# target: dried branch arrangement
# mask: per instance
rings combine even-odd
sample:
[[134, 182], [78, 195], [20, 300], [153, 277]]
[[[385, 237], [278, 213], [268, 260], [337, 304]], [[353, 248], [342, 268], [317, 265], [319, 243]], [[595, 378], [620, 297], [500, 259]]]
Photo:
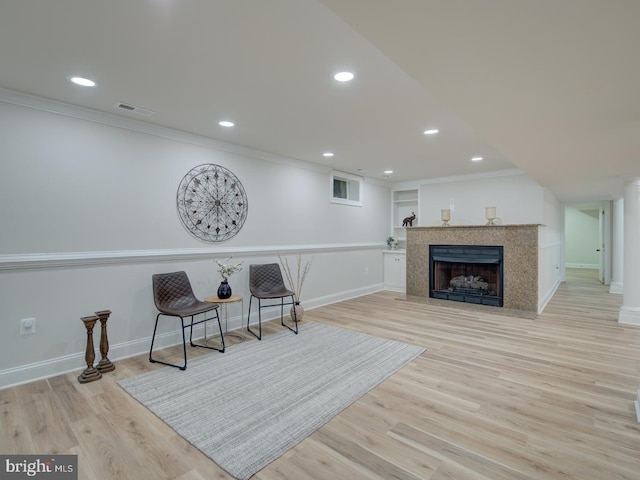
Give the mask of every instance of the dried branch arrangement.
[[243, 262], [231, 263], [232, 257], [228, 257], [225, 261], [221, 261], [217, 259], [212, 260], [217, 264], [217, 269], [220, 276], [222, 277], [223, 281], [227, 281], [233, 274], [241, 271], [243, 267]]
[[294, 281], [290, 266], [287, 258], [282, 256], [278, 252], [278, 257], [282, 266], [286, 280], [289, 285], [289, 288], [294, 292], [295, 302], [300, 304], [300, 297], [303, 285], [304, 282], [310, 270], [313, 260], [313, 256], [302, 266], [302, 259], [300, 253], [296, 257], [297, 264], [296, 275], [296, 281]]

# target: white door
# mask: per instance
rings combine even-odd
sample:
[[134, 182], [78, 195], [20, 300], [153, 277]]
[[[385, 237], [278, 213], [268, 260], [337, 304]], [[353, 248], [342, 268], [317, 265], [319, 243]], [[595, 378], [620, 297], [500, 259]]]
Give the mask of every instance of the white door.
[[610, 245], [612, 238], [612, 232], [611, 228], [612, 224], [611, 219], [611, 202], [604, 202], [600, 209], [599, 242], [599, 276], [600, 282], [606, 285], [609, 285], [611, 281], [611, 250]]

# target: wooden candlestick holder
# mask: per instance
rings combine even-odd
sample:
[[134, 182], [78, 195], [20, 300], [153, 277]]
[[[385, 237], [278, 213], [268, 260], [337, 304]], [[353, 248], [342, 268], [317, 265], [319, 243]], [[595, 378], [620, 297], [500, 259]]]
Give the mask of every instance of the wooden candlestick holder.
[[85, 326], [87, 333], [87, 344], [85, 358], [88, 367], [78, 377], [78, 381], [81, 383], [88, 383], [100, 379], [102, 375], [93, 365], [95, 358], [95, 353], [93, 341], [93, 329], [98, 317], [96, 316], [89, 316], [83, 317], [81, 319]]
[[95, 312], [99, 319], [101, 324], [100, 348], [101, 358], [96, 368], [102, 373], [109, 372], [115, 370], [115, 365], [109, 360], [107, 356], [109, 349], [109, 345], [107, 333], [107, 320], [112, 312], [108, 310]]

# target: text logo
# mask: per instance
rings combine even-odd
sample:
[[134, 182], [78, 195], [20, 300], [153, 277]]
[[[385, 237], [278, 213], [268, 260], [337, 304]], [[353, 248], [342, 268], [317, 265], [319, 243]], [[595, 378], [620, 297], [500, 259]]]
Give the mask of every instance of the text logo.
[[78, 480], [78, 459], [77, 455], [0, 455], [0, 480], [36, 479], [51, 480]]

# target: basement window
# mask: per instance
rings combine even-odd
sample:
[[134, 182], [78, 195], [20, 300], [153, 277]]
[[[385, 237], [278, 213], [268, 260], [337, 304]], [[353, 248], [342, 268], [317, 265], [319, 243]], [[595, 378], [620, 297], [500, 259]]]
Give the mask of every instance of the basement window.
[[337, 171], [333, 171], [330, 176], [331, 194], [330, 201], [333, 203], [356, 206], [362, 206], [362, 185], [363, 179], [360, 177]]

